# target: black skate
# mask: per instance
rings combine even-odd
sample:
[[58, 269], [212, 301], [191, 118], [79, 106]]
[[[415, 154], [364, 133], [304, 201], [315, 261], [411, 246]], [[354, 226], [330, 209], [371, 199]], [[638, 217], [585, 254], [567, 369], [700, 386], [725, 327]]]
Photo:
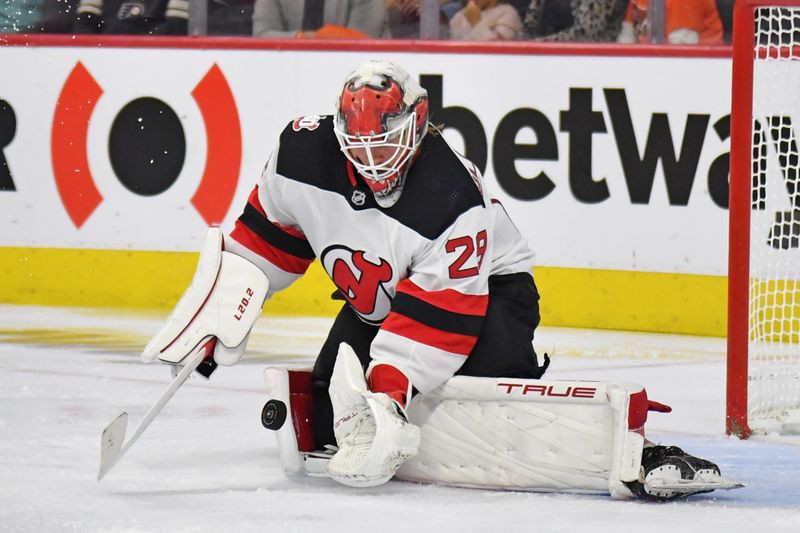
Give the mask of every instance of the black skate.
[[723, 478], [717, 465], [707, 460], [695, 457], [686, 453], [680, 447], [655, 445], [643, 449], [639, 480], [625, 483], [635, 496], [643, 499], [655, 501], [667, 501], [695, 494], [706, 493], [718, 489], [728, 489], [739, 488], [743, 485]]

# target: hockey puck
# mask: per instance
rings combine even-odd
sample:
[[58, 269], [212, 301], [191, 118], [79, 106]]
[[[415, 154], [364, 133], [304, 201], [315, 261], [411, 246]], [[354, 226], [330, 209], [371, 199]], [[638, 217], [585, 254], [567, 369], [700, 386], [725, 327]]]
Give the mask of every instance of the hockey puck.
[[272, 399], [267, 402], [262, 409], [261, 418], [262, 425], [267, 429], [275, 431], [279, 430], [285, 422], [287, 415], [287, 408], [285, 403], [279, 400]]

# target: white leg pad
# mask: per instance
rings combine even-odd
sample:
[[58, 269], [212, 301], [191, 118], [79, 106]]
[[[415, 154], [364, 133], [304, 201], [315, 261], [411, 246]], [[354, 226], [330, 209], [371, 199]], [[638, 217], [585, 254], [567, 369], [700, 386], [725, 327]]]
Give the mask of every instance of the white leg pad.
[[[623, 382], [552, 381], [456, 376], [431, 393], [414, 397], [408, 409], [409, 421], [421, 429], [421, 437], [418, 455], [407, 460], [400, 466], [396, 478], [411, 481], [479, 488], [607, 494], [619, 499], [633, 497], [624, 483], [638, 478], [644, 439], [637, 427], [647, 409], [647, 400], [642, 386]], [[292, 425], [285, 424], [277, 433], [281, 461], [286, 472], [292, 474], [300, 472], [318, 476], [324, 473], [322, 465], [329, 456], [299, 451]], [[283, 399], [289, 405], [288, 377], [284, 382], [278, 376], [289, 374], [286, 369], [266, 369], [269, 398]]]
[[643, 391], [641, 386], [623, 383], [523, 380], [500, 378], [459, 377], [453, 378], [431, 394], [416, 397], [409, 407], [410, 421], [420, 426], [422, 434], [419, 454], [402, 465], [396, 476], [401, 479], [460, 486], [558, 492], [605, 493], [621, 499], [632, 496], [623, 483], [637, 478], [644, 438], [628, 428], [629, 394]]

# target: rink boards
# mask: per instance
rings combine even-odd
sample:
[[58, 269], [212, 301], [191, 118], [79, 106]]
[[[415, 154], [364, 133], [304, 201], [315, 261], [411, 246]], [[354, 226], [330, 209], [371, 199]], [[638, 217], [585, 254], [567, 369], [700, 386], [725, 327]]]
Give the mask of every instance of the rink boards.
[[[302, 43], [271, 41], [154, 40], [144, 46], [132, 39], [98, 41], [40, 39], [32, 46], [0, 46], [5, 78], [0, 90], [0, 146], [6, 166], [0, 165], [0, 303], [149, 308], [171, 308], [190, 280], [207, 225], [233, 226], [282, 128], [297, 116], [330, 113], [344, 74], [362, 60], [378, 57], [400, 62], [429, 89], [434, 122], [454, 125], [445, 129], [446, 138], [481, 167], [488, 183], [537, 252], [536, 280], [542, 295], [543, 324], [724, 336], [726, 304], [728, 125], [730, 105], [730, 62], [728, 49], [649, 49], [650, 57], [635, 48], [572, 47], [523, 44], [504, 47], [376, 43]], [[328, 299], [334, 287], [316, 262], [306, 277], [267, 304], [268, 313], [330, 315], [341, 305]]]

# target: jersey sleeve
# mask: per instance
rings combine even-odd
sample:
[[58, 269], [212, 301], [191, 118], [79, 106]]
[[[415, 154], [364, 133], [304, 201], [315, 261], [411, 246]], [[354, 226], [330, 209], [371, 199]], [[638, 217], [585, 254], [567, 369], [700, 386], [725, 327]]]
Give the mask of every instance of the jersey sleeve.
[[287, 206], [281, 204], [281, 182], [276, 173], [276, 161], [280, 153], [278, 148], [268, 163], [258, 183], [250, 194], [246, 205], [225, 243], [226, 250], [242, 256], [259, 266], [270, 281], [270, 289], [268, 297], [286, 287], [303, 275], [315, 257], [314, 253], [302, 230], [293, 219]]
[[399, 369], [409, 378], [416, 389], [423, 393], [430, 391], [451, 377], [464, 363], [474, 347], [482, 329], [488, 305], [488, 279], [491, 266], [492, 248], [492, 223], [490, 211], [481, 204], [462, 214], [444, 233], [422, 249], [414, 262], [407, 278], [400, 281], [389, 313], [372, 343], [371, 354], [373, 365], [389, 364]]
[[535, 254], [525, 238], [514, 224], [500, 201], [493, 198], [490, 201], [493, 220], [492, 266], [491, 275], [499, 275], [512, 274], [520, 272], [531, 272], [535, 262]]

